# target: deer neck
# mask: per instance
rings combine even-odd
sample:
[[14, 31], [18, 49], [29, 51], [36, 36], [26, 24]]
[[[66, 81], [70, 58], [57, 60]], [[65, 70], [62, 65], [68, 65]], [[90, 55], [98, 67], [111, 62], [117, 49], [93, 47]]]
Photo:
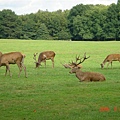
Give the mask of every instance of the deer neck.
[[102, 64], [104, 66], [107, 61], [106, 59], [105, 59]]
[[40, 57], [38, 59], [38, 63], [41, 63], [42, 61]]
[[76, 71], [76, 76], [81, 75], [83, 75], [83, 72], [79, 69], [77, 70]]

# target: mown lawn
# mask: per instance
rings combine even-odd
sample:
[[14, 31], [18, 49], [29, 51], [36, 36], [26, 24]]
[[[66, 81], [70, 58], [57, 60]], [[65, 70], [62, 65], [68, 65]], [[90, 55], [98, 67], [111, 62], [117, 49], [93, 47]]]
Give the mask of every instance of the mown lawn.
[[[29, 40], [0, 40], [0, 50], [4, 53], [14, 51], [18, 51], [22, 52], [26, 54], [25, 63], [27, 70], [28, 78], [24, 78], [24, 70], [18, 79], [18, 69], [16, 65], [11, 65], [10, 68], [13, 75], [11, 78], [8, 76], [4, 76], [5, 71], [5, 67], [0, 67], [0, 120], [102, 120], [120, 120], [120, 62], [113, 62], [113, 68], [103, 69], [100, 68], [100, 65], [107, 55], [111, 53], [120, 53], [120, 42], [112, 41], [114, 42], [88, 42], [90, 41], [83, 42], [61, 41], [39, 41], [33, 40], [35, 41]], [[99, 72], [105, 75], [107, 81], [103, 82], [81, 82], [76, 78], [74, 74], [69, 74], [70, 69], [65, 69], [60, 63], [67, 63], [72, 60], [75, 61], [75, 56], [80, 54], [81, 58], [86, 51], [88, 57], [90, 54], [90, 58], [81, 65], [83, 66], [82, 71], [92, 71]], [[33, 53], [38, 52], [40, 53], [45, 50], [53, 50], [56, 52], [55, 63], [55, 67], [53, 70], [51, 61], [47, 61], [47, 66], [45, 69], [44, 64], [39, 68], [35, 70], [35, 64], [33, 58]]]

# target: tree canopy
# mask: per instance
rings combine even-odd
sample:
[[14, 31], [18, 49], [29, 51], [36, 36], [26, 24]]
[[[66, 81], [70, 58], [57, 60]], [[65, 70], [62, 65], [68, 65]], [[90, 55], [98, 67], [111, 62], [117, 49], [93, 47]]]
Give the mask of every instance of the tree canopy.
[[39, 10], [37, 13], [33, 13], [24, 15], [16, 15], [14, 11], [7, 9], [0, 11], [0, 38], [9, 39], [9, 38], [18, 39], [24, 39], [43, 40], [41, 39], [47, 40], [51, 39], [58, 40], [78, 40], [76, 41], [83, 40], [99, 40], [103, 41], [108, 40], [120, 40], [120, 0], [118, 0], [117, 4], [112, 4], [108, 6], [102, 5], [86, 5], [80, 4], [73, 7], [72, 9], [63, 11], [62, 10], [58, 10], [53, 12]]

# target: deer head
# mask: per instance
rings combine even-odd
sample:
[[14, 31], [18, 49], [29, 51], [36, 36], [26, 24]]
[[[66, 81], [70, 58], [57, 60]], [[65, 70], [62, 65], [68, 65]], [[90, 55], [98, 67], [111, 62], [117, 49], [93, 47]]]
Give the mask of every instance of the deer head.
[[34, 59], [36, 64], [36, 68], [40, 65], [36, 59], [36, 57], [38, 53], [34, 53], [33, 55], [33, 59]]
[[73, 61], [68, 63], [69, 64], [64, 64], [62, 65], [66, 68], [76, 68], [74, 67], [82, 68], [81, 63], [82, 63], [91, 56], [86, 57], [86, 53], [84, 53], [84, 55], [81, 59], [79, 54], [79, 56], [76, 55], [76, 61], [74, 63]]

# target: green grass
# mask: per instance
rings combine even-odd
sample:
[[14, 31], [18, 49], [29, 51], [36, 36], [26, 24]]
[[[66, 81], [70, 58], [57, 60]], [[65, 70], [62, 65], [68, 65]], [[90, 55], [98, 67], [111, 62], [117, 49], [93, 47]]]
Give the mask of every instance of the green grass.
[[[112, 41], [114, 42], [82, 42], [60, 41], [36, 41], [28, 40], [30, 41], [24, 40], [0, 40], [0, 49], [3, 53], [7, 52], [16, 51], [20, 51], [26, 54], [25, 63], [27, 70], [28, 78], [24, 78], [24, 70], [18, 79], [18, 69], [16, 65], [11, 65], [10, 68], [13, 75], [11, 79], [9, 76], [4, 76], [5, 71], [5, 67], [0, 67], [0, 120], [74, 120], [119, 120], [120, 116], [120, 62], [113, 62], [113, 69], [100, 69], [100, 65], [107, 55], [111, 53], [120, 53], [120, 42]], [[66, 63], [72, 60], [75, 60], [76, 55], [83, 55], [85, 51], [91, 57], [82, 64], [82, 71], [92, 71], [99, 72], [105, 75], [107, 81], [103, 82], [81, 82], [76, 78], [74, 74], [69, 74], [70, 69], [65, 69], [60, 63]], [[33, 53], [38, 52], [44, 51], [45, 50], [53, 50], [56, 52], [55, 63], [55, 67], [53, 70], [51, 61], [47, 61], [47, 65], [45, 69], [44, 64], [39, 68], [35, 70], [35, 66], [33, 58]], [[106, 109], [107, 106], [107, 112]]]

